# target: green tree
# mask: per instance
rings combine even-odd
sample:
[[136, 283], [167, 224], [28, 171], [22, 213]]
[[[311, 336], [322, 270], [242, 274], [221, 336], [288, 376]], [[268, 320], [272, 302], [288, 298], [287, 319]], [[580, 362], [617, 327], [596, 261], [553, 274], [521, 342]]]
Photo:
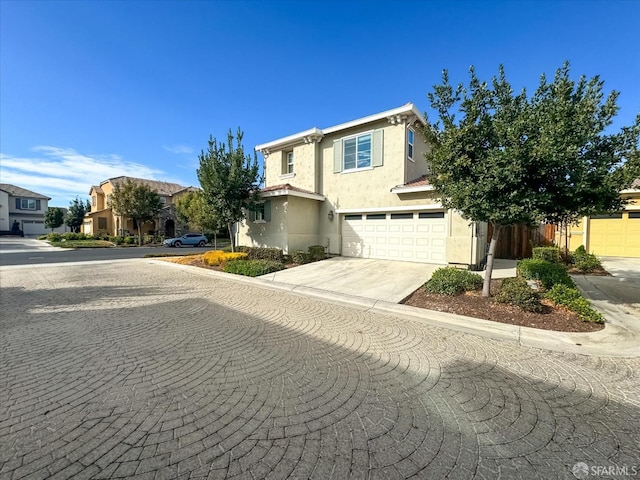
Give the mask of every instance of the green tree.
[[64, 222], [64, 212], [61, 208], [57, 207], [49, 207], [45, 212], [44, 219], [45, 227], [50, 228], [52, 232], [56, 228], [62, 226]]
[[502, 227], [517, 224], [534, 224], [541, 221], [573, 221], [583, 215], [616, 210], [622, 203], [618, 193], [626, 184], [628, 175], [620, 175], [626, 159], [637, 154], [640, 116], [634, 125], [612, 135], [602, 133], [617, 111], [615, 91], [602, 103], [602, 82], [597, 78], [586, 81], [583, 76], [577, 84], [569, 79], [569, 64], [564, 64], [550, 84], [543, 76], [534, 96], [530, 100], [525, 90], [515, 94], [506, 79], [502, 65], [490, 85], [478, 79], [472, 66], [468, 88], [460, 84], [455, 88], [449, 83], [447, 72], [443, 71], [443, 82], [428, 95], [431, 105], [438, 113], [439, 121], [428, 123], [424, 133], [432, 149], [425, 155], [430, 166], [429, 179], [444, 207], [458, 210], [466, 219], [493, 224], [493, 233], [489, 248], [483, 294], [488, 297], [496, 247]]
[[208, 150], [200, 153], [199, 158], [200, 166], [197, 172], [202, 191], [204, 204], [211, 208], [221, 225], [226, 225], [230, 235], [232, 251], [236, 250], [233, 228], [234, 224], [245, 218], [246, 211], [254, 206], [257, 197], [261, 180], [256, 153], [253, 157], [246, 155], [242, 144], [243, 132], [238, 128], [235, 138], [230, 129], [227, 138], [227, 144], [218, 143], [211, 135], [208, 144]]
[[207, 233], [212, 233], [214, 236], [214, 245], [217, 249], [217, 235], [220, 229], [227, 226], [220, 222], [212, 206], [204, 201], [204, 197], [202, 191], [190, 191], [179, 197], [175, 204], [177, 216], [180, 221], [184, 223], [188, 223], [191, 231], [201, 231]]
[[109, 205], [115, 214], [124, 217], [133, 219], [137, 226], [138, 234], [138, 242], [141, 247], [142, 243], [141, 226], [145, 223], [152, 221], [155, 218], [162, 207], [160, 196], [145, 185], [128, 179], [123, 183], [116, 185], [111, 195]]
[[65, 220], [65, 224], [70, 227], [73, 232], [79, 232], [80, 228], [83, 224], [85, 215], [91, 210], [91, 206], [88, 200], [86, 202], [82, 202], [77, 196], [70, 204]]

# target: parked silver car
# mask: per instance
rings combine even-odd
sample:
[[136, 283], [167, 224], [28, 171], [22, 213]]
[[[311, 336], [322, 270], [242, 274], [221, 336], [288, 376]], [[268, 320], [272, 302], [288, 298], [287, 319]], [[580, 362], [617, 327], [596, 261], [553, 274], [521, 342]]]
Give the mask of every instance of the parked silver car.
[[207, 237], [202, 234], [198, 234], [190, 233], [184, 235], [180, 237], [168, 239], [164, 240], [163, 245], [170, 247], [193, 246], [204, 247], [207, 243]]

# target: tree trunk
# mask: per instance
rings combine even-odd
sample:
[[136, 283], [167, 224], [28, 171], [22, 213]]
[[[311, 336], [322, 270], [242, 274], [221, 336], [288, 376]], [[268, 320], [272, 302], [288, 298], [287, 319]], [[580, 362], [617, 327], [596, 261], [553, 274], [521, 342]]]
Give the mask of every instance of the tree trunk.
[[231, 245], [231, 251], [234, 252], [235, 252], [235, 239], [233, 233], [233, 224], [232, 222], [228, 222], [227, 225], [230, 237]]
[[493, 228], [492, 238], [491, 239], [487, 256], [487, 261], [483, 286], [482, 297], [490, 297], [490, 288], [492, 273], [494, 262], [495, 253], [499, 236], [502, 226], [497, 224], [492, 224]]
[[214, 232], [214, 250], [217, 250], [217, 232]]
[[138, 243], [141, 248], [142, 245], [141, 229], [141, 225], [140, 222], [135, 222], [137, 223], [138, 237]]

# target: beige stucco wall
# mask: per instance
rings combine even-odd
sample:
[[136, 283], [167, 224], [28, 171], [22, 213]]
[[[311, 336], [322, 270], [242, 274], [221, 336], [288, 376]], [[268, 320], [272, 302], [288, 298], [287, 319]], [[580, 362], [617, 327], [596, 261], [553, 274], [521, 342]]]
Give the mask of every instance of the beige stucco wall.
[[271, 221], [267, 222], [257, 222], [251, 221], [247, 218], [240, 223], [238, 233], [238, 245], [264, 247], [280, 248], [287, 253], [287, 223], [288, 219], [287, 215], [288, 205], [285, 197], [274, 197], [269, 199], [271, 203]]
[[404, 181], [405, 183], [420, 177], [428, 172], [428, 166], [424, 155], [427, 150], [427, 144], [425, 143], [425, 139], [422, 133], [422, 124], [411, 126], [415, 133], [414, 142], [414, 148], [413, 161], [407, 158], [406, 163], [405, 176]]
[[9, 197], [8, 192], [0, 191], [0, 229], [5, 231], [10, 230], [9, 217]]

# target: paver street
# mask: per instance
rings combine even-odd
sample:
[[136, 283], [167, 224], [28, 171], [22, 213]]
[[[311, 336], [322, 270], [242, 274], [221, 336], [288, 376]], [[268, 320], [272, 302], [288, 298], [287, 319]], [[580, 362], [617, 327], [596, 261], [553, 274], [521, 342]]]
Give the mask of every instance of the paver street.
[[406, 320], [212, 276], [206, 271], [142, 259], [108, 264], [1, 267], [0, 374], [0, 478], [15, 480], [23, 478], [327, 478], [524, 479], [576, 478], [571, 470], [577, 462], [619, 470], [609, 478], [631, 478], [640, 466], [640, 359], [586, 357], [522, 347], [434, 327], [416, 320]]

